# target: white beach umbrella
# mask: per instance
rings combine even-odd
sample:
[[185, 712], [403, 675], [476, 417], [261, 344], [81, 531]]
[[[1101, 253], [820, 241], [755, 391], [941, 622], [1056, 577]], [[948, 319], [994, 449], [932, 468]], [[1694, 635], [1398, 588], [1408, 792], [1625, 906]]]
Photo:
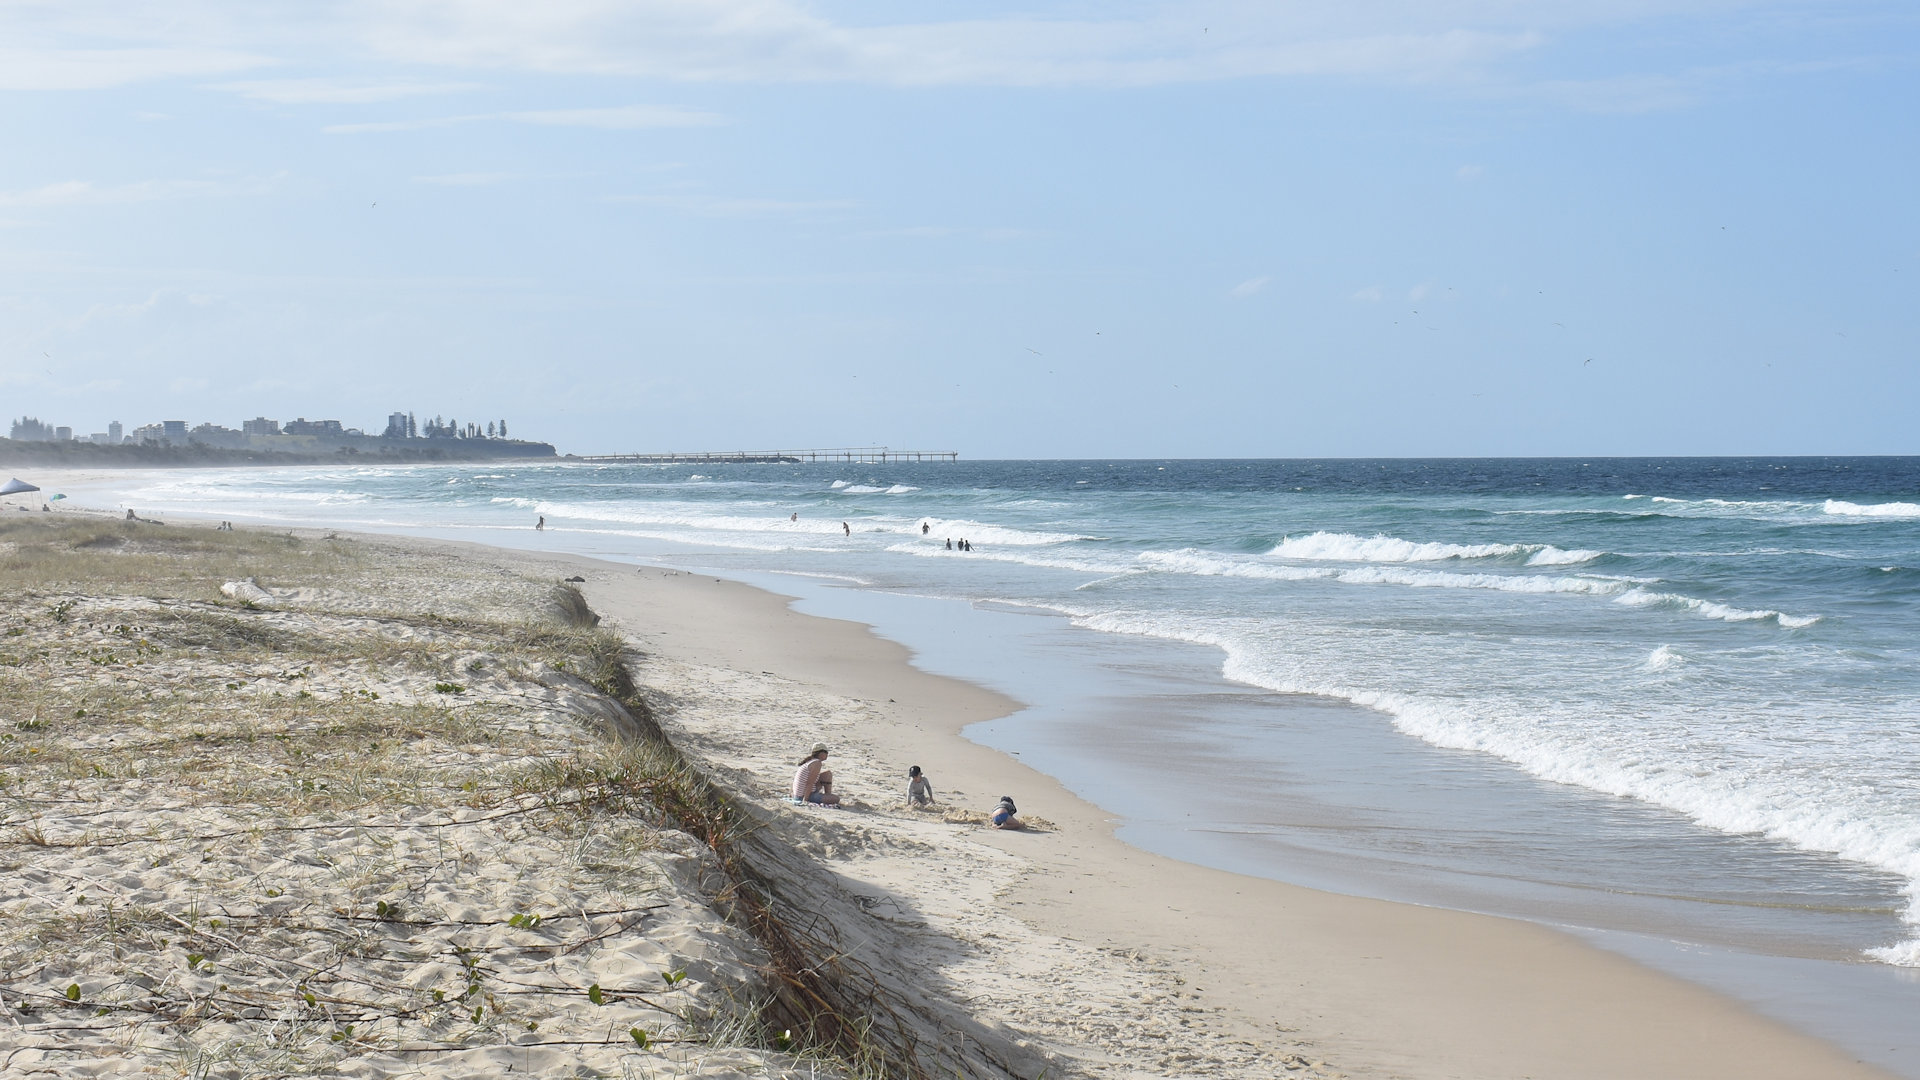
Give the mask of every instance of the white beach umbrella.
[[27, 483], [16, 478], [12, 478], [6, 483], [0, 486], [0, 497], [35, 492], [40, 490], [37, 486]]

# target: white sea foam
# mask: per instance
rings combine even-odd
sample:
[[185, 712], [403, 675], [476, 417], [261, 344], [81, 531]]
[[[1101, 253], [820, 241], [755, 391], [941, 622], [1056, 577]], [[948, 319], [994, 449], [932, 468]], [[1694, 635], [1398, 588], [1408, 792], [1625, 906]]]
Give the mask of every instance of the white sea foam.
[[1865, 950], [1865, 955], [1885, 963], [1905, 967], [1920, 967], [1920, 938], [1913, 938], [1893, 945]]
[[911, 493], [922, 489], [918, 487], [898, 483], [885, 487], [849, 482], [844, 480], [835, 480], [830, 485], [832, 490], [853, 494], [888, 494], [897, 495]]
[[1629, 607], [1670, 607], [1731, 623], [1774, 620], [1784, 628], [1803, 628], [1819, 621], [1819, 616], [1797, 616], [1773, 610], [1750, 610], [1674, 593], [1653, 591], [1640, 587], [1658, 580], [1623, 576], [1472, 573], [1390, 564], [1343, 568], [1266, 563], [1255, 559], [1189, 548], [1166, 552], [1145, 552], [1138, 557], [1141, 566], [1161, 572], [1280, 581], [1308, 581], [1327, 580], [1356, 585], [1395, 585], [1412, 588], [1470, 589], [1523, 594], [1559, 594], [1609, 597]]
[[1267, 553], [1271, 556], [1302, 560], [1400, 563], [1483, 558], [1509, 555], [1534, 548], [1513, 544], [1459, 544], [1435, 542], [1415, 542], [1381, 534], [1368, 538], [1346, 533], [1317, 532], [1300, 537], [1288, 537]]
[[1829, 499], [1823, 504], [1824, 513], [1837, 516], [1905, 519], [1920, 518], [1920, 504], [1909, 502], [1895, 502], [1871, 504], [1861, 504], [1840, 500]]
[[1582, 549], [1564, 550], [1551, 545], [1546, 545], [1537, 550], [1526, 561], [1529, 566], [1552, 566], [1573, 565], [1594, 560], [1606, 554], [1602, 551]]
[[1366, 538], [1347, 533], [1317, 532], [1303, 536], [1287, 538], [1268, 552], [1269, 556], [1303, 561], [1407, 563], [1497, 558], [1526, 554], [1528, 565], [1572, 565], [1598, 558], [1605, 553], [1591, 550], [1564, 550], [1552, 545], [1512, 543], [1462, 544], [1442, 542], [1418, 542], [1381, 534]]
[[[1076, 613], [1078, 626], [1215, 645], [1226, 653], [1222, 674], [1233, 680], [1282, 692], [1338, 698], [1385, 713], [1401, 731], [1438, 746], [1489, 753], [1545, 779], [1675, 809], [1706, 827], [1732, 834], [1762, 834], [1806, 851], [1828, 852], [1908, 879], [1906, 922], [1920, 927], [1920, 817], [1897, 791], [1879, 791], [1806, 764], [1805, 754], [1782, 747], [1789, 756], [1756, 769], [1736, 767], [1754, 748], [1730, 757], [1688, 705], [1642, 709], [1632, 725], [1621, 727], [1605, 702], [1567, 694], [1542, 700], [1534, 689], [1464, 665], [1459, 680], [1418, 691], [1385, 688], [1403, 684], [1407, 645], [1392, 634], [1363, 653], [1355, 650], [1361, 639], [1294, 633], [1277, 649], [1271, 629], [1254, 620], [1210, 619], [1155, 611], [1125, 610]], [[1881, 962], [1920, 967], [1920, 940], [1863, 951]], [[1647, 670], [1669, 670], [1685, 660], [1677, 651], [1663, 645], [1646, 658]]]
[[1648, 672], [1658, 672], [1670, 670], [1686, 662], [1686, 658], [1671, 646], [1663, 644], [1652, 651], [1647, 658], [1643, 666]]
[[970, 519], [948, 519], [929, 517], [920, 519], [910, 530], [918, 534], [918, 523], [925, 523], [931, 530], [927, 537], [929, 542], [940, 543], [946, 538], [964, 538], [977, 545], [1015, 546], [1024, 547], [1056, 545], [1080, 541], [1091, 541], [1099, 538], [1069, 533], [1051, 532], [1017, 528]]
[[1797, 616], [1770, 609], [1742, 609], [1712, 601], [1672, 593], [1651, 591], [1636, 587], [1622, 593], [1615, 598], [1615, 603], [1636, 607], [1664, 606], [1693, 611], [1705, 617], [1735, 623], [1773, 620], [1783, 627], [1791, 629], [1804, 628], [1820, 621], [1820, 616]]
[[1016, 564], [1021, 566], [1095, 574], [1110, 578], [1140, 572], [1138, 568], [1094, 558], [1082, 558], [1052, 554], [1043, 549], [989, 546], [983, 543], [972, 552], [949, 551], [942, 543], [925, 542], [893, 544], [886, 549], [891, 552], [928, 558], [957, 558], [963, 560]]

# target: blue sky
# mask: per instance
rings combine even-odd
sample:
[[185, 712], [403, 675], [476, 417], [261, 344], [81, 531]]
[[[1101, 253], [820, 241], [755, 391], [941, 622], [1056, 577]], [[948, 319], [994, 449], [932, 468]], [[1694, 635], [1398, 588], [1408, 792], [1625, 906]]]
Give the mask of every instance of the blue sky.
[[112, 4], [0, 0], [0, 410], [96, 432], [110, 420], [330, 417], [377, 430], [391, 409], [491, 420], [575, 452], [886, 444], [991, 457], [1920, 452], [1920, 210], [1919, 7], [1875, 0], [1632, 0], [968, 5], [750, 0]]

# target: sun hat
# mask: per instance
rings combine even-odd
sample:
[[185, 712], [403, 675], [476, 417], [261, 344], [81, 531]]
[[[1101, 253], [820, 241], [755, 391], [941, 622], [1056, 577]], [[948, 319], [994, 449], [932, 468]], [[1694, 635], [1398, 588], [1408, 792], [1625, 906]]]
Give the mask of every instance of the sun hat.
[[810, 753], [814, 754], [821, 753], [829, 753], [829, 747], [824, 742], [813, 744]]

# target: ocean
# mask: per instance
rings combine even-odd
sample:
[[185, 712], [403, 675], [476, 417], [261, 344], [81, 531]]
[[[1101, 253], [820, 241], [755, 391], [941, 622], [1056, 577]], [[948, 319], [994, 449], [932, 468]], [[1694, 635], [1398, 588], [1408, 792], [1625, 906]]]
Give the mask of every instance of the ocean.
[[[960, 605], [1002, 621], [978, 633], [1072, 652], [1087, 674], [1081, 692], [973, 734], [1064, 780], [1121, 818], [1124, 838], [1201, 862], [1340, 890], [1491, 911], [1779, 958], [1920, 969], [1920, 458], [1709, 459], [996, 461], [908, 464], [647, 466], [583, 463], [207, 470], [127, 474], [104, 504], [247, 521], [434, 533], [780, 579], [829, 608], [834, 593]], [[935, 665], [994, 682], [994, 662], [910, 640]], [[1025, 700], [1048, 697], [1047, 678], [1035, 677], [1007, 688]]]

